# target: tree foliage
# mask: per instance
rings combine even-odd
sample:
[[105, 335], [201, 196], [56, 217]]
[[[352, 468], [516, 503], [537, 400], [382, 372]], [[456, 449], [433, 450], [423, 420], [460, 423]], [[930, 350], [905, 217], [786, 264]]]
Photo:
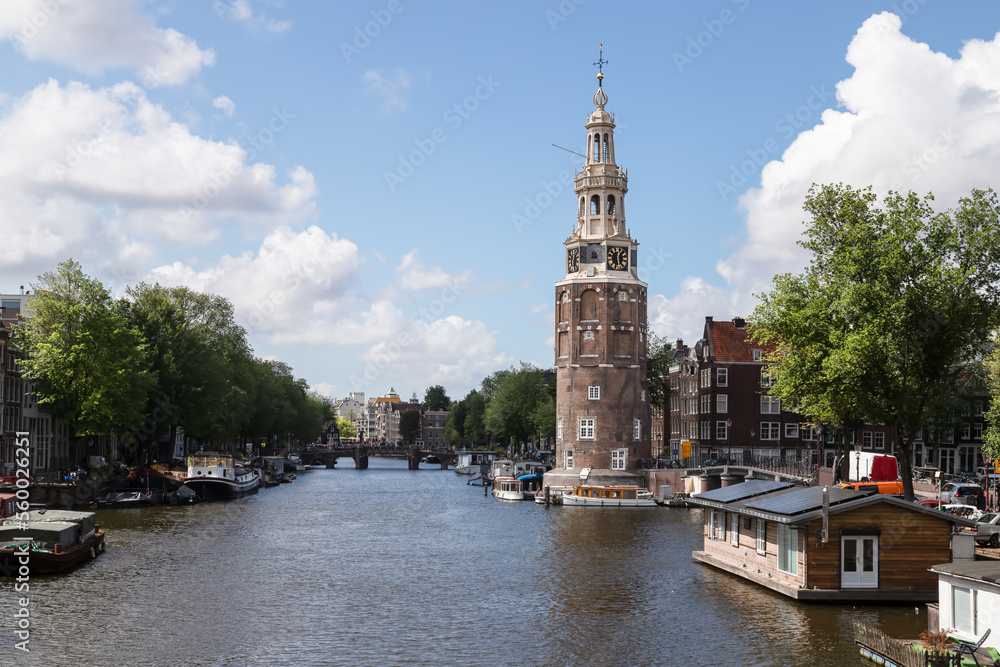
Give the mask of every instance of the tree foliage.
[[421, 430], [421, 416], [419, 410], [407, 410], [400, 415], [399, 428], [399, 434], [404, 443], [412, 444]]
[[451, 402], [443, 386], [439, 385], [435, 385], [427, 388], [422, 406], [424, 410], [431, 411], [436, 411], [447, 410]]
[[[546, 388], [541, 370], [531, 365], [522, 362], [520, 369], [511, 368], [507, 371], [500, 371], [489, 377], [489, 390], [492, 395], [487, 404], [484, 417], [484, 424], [488, 433], [501, 443], [525, 444], [543, 433], [555, 434], [555, 399]], [[551, 411], [541, 407], [551, 400]], [[484, 380], [484, 396], [486, 392], [486, 380]], [[551, 418], [551, 429], [548, 422]]]
[[973, 190], [952, 212], [934, 213], [931, 195], [889, 193], [880, 206], [871, 189], [858, 190], [842, 185], [811, 188], [804, 207], [810, 216], [801, 245], [811, 253], [811, 264], [801, 276], [777, 275], [770, 292], [763, 295], [753, 317], [752, 333], [761, 344], [774, 346], [773, 394], [798, 405], [798, 410], [818, 421], [842, 423], [850, 418], [889, 426], [894, 436], [906, 495], [912, 499], [911, 450], [917, 435], [943, 409], [955, 403], [964, 376], [998, 322], [998, 282], [1000, 275], [1000, 209], [993, 191]]
[[126, 320], [115, 307], [108, 291], [101, 283], [83, 274], [80, 264], [68, 260], [59, 264], [56, 272], [45, 272], [34, 286], [35, 296], [27, 302], [24, 322], [16, 327], [15, 338], [27, 379], [34, 383], [32, 391], [38, 403], [45, 406], [58, 418], [70, 426], [75, 436], [90, 436], [105, 431], [123, 432], [136, 427], [144, 417], [148, 391], [156, 377], [146, 362], [147, 346], [140, 332]]
[[670, 342], [649, 331], [646, 340], [646, 363], [647, 387], [651, 405], [665, 405], [670, 394], [669, 379], [669, 369], [673, 362], [675, 350]]

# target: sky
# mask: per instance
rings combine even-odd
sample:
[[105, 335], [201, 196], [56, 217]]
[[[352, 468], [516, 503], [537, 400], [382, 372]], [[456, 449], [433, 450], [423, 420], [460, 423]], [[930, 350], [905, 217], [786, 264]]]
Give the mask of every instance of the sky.
[[574, 171], [582, 166], [588, 116], [597, 85], [595, 61], [603, 54], [604, 88], [617, 123], [616, 158], [629, 174], [627, 225], [639, 245], [640, 278], [648, 283], [650, 329], [664, 339], [696, 341], [709, 314], [719, 321], [749, 315], [776, 273], [800, 271], [809, 261], [797, 243], [806, 217], [801, 206], [813, 182], [933, 194], [939, 210], [951, 208], [974, 188], [995, 187], [1000, 167], [1000, 2], [935, 0], [811, 2], [732, 0], [601, 3], [591, 0], [301, 2], [294, 0], [2, 0], [0, 15], [0, 292], [12, 294], [71, 257], [117, 296], [138, 282], [182, 285], [230, 298], [257, 356], [285, 361], [318, 392], [336, 398], [357, 390], [374, 397], [394, 389], [405, 398], [438, 384], [459, 399], [489, 374], [524, 361], [547, 369], [553, 362], [555, 282], [565, 277], [564, 242], [575, 222]]

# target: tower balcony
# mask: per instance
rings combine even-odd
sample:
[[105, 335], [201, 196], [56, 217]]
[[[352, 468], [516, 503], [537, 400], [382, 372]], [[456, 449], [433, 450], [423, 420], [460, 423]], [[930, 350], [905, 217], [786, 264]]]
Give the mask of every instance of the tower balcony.
[[591, 188], [614, 188], [619, 189], [623, 192], [627, 192], [627, 177], [622, 175], [608, 174], [589, 176], [577, 174], [575, 182], [575, 192], [579, 194], [584, 190]]

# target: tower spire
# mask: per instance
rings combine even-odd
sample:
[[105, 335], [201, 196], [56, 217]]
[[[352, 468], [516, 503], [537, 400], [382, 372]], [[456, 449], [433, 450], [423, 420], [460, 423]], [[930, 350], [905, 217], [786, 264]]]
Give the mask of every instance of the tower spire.
[[597, 77], [599, 81], [599, 87], [602, 87], [602, 81], [604, 77], [603, 72], [603, 64], [608, 64], [609, 61], [603, 60], [603, 44], [599, 42], [599, 60], [594, 62], [593, 64], [599, 67], [599, 73]]

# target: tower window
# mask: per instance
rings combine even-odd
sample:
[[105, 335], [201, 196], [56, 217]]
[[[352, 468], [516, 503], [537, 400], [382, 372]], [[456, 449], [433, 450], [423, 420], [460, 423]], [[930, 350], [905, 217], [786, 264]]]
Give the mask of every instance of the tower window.
[[603, 162], [609, 162], [608, 135], [605, 133], [603, 136]]
[[588, 386], [588, 400], [600, 400], [600, 386]]
[[593, 195], [591, 199], [591, 215], [600, 215], [600, 199], [599, 195]]
[[601, 151], [600, 146], [600, 135], [595, 133], [593, 136], [593, 162], [596, 163], [600, 162], [600, 155]]
[[579, 418], [579, 439], [594, 440], [595, 438], [595, 434], [596, 420], [593, 418]]
[[610, 215], [614, 215], [615, 211], [615, 199], [614, 195], [609, 195], [607, 201], [607, 213]]

